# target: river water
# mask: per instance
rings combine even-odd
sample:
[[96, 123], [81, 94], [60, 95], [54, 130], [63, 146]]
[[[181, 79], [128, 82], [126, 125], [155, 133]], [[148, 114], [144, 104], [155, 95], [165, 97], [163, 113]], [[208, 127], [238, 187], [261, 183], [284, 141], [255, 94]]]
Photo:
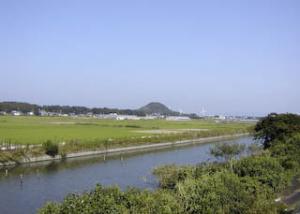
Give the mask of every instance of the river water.
[[[39, 163], [20, 166], [9, 169], [7, 175], [5, 169], [0, 169], [0, 213], [15, 214], [26, 214], [35, 213], [46, 201], [61, 201], [68, 193], [80, 193], [91, 190], [98, 183], [105, 185], [117, 185], [124, 189], [128, 186], [132, 186], [151, 189], [156, 188], [158, 184], [152, 173], [154, 167], [165, 164], [195, 164], [203, 162], [216, 160], [210, 154], [210, 149], [213, 143], [207, 144], [198, 144], [181, 147], [177, 147], [149, 152], [124, 155], [120, 155], [107, 158], [104, 162], [103, 157], [92, 157], [66, 160], [64, 161]], [[230, 143], [238, 143], [248, 145], [254, 142], [250, 136], [228, 141]]]

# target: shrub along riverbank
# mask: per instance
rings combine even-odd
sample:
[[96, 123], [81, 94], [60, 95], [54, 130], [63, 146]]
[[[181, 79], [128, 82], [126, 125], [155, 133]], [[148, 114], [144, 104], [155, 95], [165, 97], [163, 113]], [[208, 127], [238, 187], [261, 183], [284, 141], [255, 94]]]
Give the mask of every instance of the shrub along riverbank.
[[[296, 115], [286, 114], [278, 115], [273, 113], [267, 117], [262, 119], [256, 126], [256, 138], [261, 140], [263, 150], [259, 152], [254, 152], [251, 156], [242, 158], [238, 160], [232, 158], [226, 162], [210, 163], [193, 166], [163, 166], [157, 169], [153, 172], [158, 176], [160, 183], [160, 187], [154, 191], [142, 190], [131, 188], [125, 191], [121, 191], [118, 187], [111, 187], [105, 188], [100, 185], [90, 192], [79, 195], [72, 194], [66, 197], [62, 203], [48, 203], [38, 212], [43, 214], [54, 213], [154, 213], [250, 213], [290, 213], [288, 207], [279, 199], [282, 195], [283, 190], [288, 187], [293, 177], [299, 173], [300, 159], [300, 117]], [[222, 151], [236, 151], [231, 149]]]

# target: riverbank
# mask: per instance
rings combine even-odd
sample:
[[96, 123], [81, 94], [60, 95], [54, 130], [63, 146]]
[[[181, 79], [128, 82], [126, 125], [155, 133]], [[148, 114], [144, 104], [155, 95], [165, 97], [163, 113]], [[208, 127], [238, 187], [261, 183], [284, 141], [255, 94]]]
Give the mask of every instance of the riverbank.
[[240, 134], [224, 135], [220, 136], [208, 137], [195, 139], [178, 141], [161, 143], [149, 144], [137, 146], [133, 146], [118, 148], [104, 150], [88, 151], [72, 153], [67, 154], [63, 156], [59, 155], [52, 157], [45, 155], [37, 157], [32, 157], [24, 158], [18, 161], [11, 161], [0, 163], [0, 167], [12, 166], [19, 164], [25, 164], [37, 162], [50, 161], [66, 159], [71, 158], [76, 158], [88, 156], [103, 156], [104, 160], [108, 156], [124, 154], [135, 152], [144, 151], [150, 151], [165, 148], [177, 146], [183, 146], [193, 144], [197, 144], [214, 142], [219, 141], [232, 139], [241, 137], [249, 135], [249, 133], [242, 133]]
[[[71, 158], [63, 161], [39, 162], [9, 167], [0, 170], [0, 205], [1, 213], [9, 213], [22, 214], [24, 213], [33, 214], [46, 203], [50, 201], [62, 202], [65, 197], [70, 193], [81, 194], [85, 192], [93, 190], [97, 184], [101, 184], [106, 187], [114, 185], [118, 185], [122, 190], [126, 190], [128, 186], [137, 188], [142, 190], [147, 189], [152, 191], [159, 188], [157, 178], [152, 172], [156, 167], [167, 164], [186, 165], [194, 165], [202, 163], [218, 161], [215, 157], [210, 154], [210, 148], [220, 142], [211, 142], [213, 143], [192, 144], [184, 146], [164, 148], [150, 151], [143, 151], [111, 156], [107, 157], [104, 162], [103, 156], [89, 156], [77, 158]], [[242, 144], [248, 147], [254, 142], [252, 136], [247, 136], [225, 141], [231, 144], [236, 143]], [[22, 184], [19, 176], [22, 175]], [[7, 168], [7, 175], [5, 174]]]

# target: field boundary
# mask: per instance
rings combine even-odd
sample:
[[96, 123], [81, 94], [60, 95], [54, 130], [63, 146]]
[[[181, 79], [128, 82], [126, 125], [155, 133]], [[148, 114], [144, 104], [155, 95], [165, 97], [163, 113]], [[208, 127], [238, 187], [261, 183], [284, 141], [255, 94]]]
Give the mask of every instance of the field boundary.
[[6, 166], [10, 166], [20, 164], [24, 164], [37, 162], [50, 161], [66, 159], [72, 158], [76, 158], [90, 156], [111, 156], [115, 155], [126, 154], [136, 152], [148, 151], [166, 148], [190, 145], [193, 144], [197, 144], [214, 142], [224, 140], [228, 140], [245, 136], [249, 136], [249, 133], [239, 133], [241, 134], [221, 135], [222, 136], [207, 137], [195, 139], [176, 141], [172, 142], [158, 143], [143, 145], [135, 146], [131, 146], [104, 150], [88, 151], [72, 153], [67, 154], [63, 157], [59, 155], [52, 157], [45, 155], [37, 157], [33, 157], [25, 158], [17, 162], [11, 161], [3, 163], [0, 163], [0, 167]]

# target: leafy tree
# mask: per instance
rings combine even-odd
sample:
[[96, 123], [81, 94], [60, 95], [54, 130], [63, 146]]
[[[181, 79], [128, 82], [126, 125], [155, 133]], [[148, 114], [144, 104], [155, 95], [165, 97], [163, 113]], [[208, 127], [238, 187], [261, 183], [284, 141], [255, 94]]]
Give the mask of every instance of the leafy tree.
[[272, 146], [272, 144], [276, 143], [275, 139], [276, 140], [280, 140], [284, 139], [285, 136], [289, 136], [292, 134], [300, 131], [300, 116], [295, 114], [280, 114], [272, 113], [265, 117], [263, 118], [256, 124], [255, 129], [255, 138], [263, 140], [263, 144], [264, 148], [268, 148]]

